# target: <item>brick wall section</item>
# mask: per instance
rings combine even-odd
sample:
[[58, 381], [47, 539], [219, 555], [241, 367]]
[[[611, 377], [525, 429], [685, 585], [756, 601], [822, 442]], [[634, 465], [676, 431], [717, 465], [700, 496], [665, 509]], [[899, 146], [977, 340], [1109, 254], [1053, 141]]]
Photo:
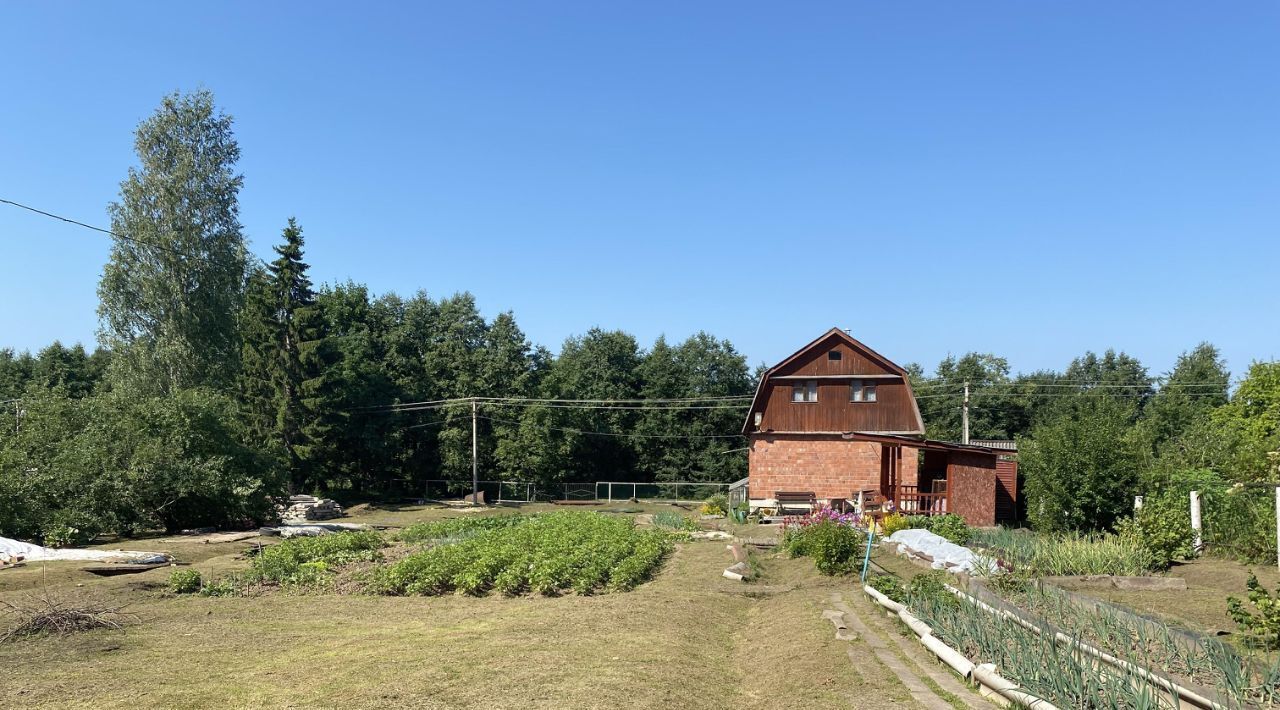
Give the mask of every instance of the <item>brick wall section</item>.
[[[813, 491], [819, 500], [855, 497], [858, 490], [880, 488], [882, 444], [871, 442], [846, 440], [838, 436], [804, 435], [754, 435], [751, 441], [749, 457], [749, 496], [756, 505], [770, 503], [776, 491]], [[915, 449], [903, 447], [899, 467], [899, 484], [915, 485], [917, 478], [918, 455]]]
[[948, 496], [952, 511], [964, 518], [969, 525], [981, 527], [995, 526], [996, 481], [995, 468], [996, 456], [956, 452], [951, 454], [948, 469]]

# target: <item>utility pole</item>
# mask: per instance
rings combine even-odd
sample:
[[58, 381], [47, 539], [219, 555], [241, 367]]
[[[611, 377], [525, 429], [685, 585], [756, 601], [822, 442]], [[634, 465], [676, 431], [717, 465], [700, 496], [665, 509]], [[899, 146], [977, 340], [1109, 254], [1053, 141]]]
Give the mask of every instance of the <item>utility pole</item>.
[[969, 410], [970, 399], [969, 382], [965, 380], [964, 385], [964, 395], [962, 411], [962, 444], [966, 445], [970, 444]]
[[475, 397], [471, 398], [472, 410], [472, 462], [473, 484], [472, 504], [477, 506], [479, 501], [478, 480], [478, 445], [477, 430], [478, 408], [477, 401]]

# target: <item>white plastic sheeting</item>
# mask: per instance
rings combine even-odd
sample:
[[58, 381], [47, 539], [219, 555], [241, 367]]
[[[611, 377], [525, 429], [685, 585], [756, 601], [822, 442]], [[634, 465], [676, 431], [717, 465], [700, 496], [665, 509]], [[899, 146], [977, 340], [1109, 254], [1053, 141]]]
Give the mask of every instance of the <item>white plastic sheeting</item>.
[[933, 569], [944, 569], [954, 572], [972, 572], [976, 570], [986, 572], [994, 564], [994, 560], [980, 555], [963, 546], [955, 544], [940, 536], [923, 529], [909, 529], [895, 532], [887, 538], [889, 543], [898, 545], [899, 549], [930, 560]]
[[0, 555], [12, 559], [22, 556], [26, 561], [59, 560], [98, 561], [117, 560], [135, 563], [145, 563], [168, 560], [166, 555], [153, 552], [138, 552], [111, 550], [97, 550], [70, 548], [58, 549], [44, 547], [7, 538], [0, 537]]

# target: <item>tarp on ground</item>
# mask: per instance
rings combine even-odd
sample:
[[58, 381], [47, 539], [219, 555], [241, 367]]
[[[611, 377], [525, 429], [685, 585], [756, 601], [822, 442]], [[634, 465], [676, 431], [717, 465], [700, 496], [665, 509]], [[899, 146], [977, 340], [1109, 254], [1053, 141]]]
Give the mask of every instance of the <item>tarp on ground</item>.
[[895, 532], [887, 538], [888, 542], [919, 557], [928, 558], [933, 569], [944, 569], [955, 572], [972, 572], [976, 570], [986, 572], [993, 562], [992, 558], [982, 556], [963, 546], [954, 543], [925, 529], [908, 529]]
[[0, 555], [11, 559], [21, 557], [28, 561], [59, 560], [102, 561], [117, 560], [137, 564], [169, 561], [168, 556], [161, 553], [117, 550], [96, 550], [76, 548], [65, 548], [61, 549], [49, 548], [0, 536]]

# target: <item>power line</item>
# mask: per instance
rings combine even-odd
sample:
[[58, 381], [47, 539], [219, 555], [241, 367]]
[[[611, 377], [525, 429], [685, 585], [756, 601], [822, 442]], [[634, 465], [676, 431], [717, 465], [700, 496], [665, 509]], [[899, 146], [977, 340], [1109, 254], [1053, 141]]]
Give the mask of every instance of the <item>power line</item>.
[[[683, 435], [679, 434], [667, 435], [629, 434], [610, 432], [589, 431], [562, 427], [541, 426], [540, 428], [577, 434], [624, 438], [662, 438], [691, 439], [714, 439], [741, 438], [741, 435]], [[480, 416], [479, 418], [495, 422], [519, 425], [523, 423], [519, 421], [502, 419], [485, 416]]]
[[95, 226], [33, 207], [11, 200], [0, 198], [0, 203], [8, 204], [26, 210], [48, 217], [108, 235], [132, 243], [166, 251], [185, 258], [198, 259], [202, 257], [185, 253], [167, 246], [161, 245], [120, 234], [111, 230]]

